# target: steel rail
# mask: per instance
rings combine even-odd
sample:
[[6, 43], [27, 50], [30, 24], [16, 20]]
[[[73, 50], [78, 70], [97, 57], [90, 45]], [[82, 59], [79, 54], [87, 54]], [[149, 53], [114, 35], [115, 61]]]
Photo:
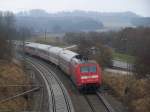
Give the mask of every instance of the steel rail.
[[[44, 64], [40, 62], [38, 63], [42, 64], [40, 65], [46, 68], [51, 74], [51, 78], [53, 78], [50, 80], [55, 79], [56, 80], [62, 92], [64, 99], [65, 102], [63, 103], [66, 103], [67, 111], [70, 112], [74, 112], [74, 111], [70, 98], [68, 96], [70, 95], [68, 95], [66, 90], [62, 83], [61, 82], [56, 75], [52, 70], [49, 70], [51, 69]], [[65, 110], [65, 112], [66, 112], [66, 111]]]
[[92, 111], [92, 112], [96, 112], [96, 111], [93, 105], [89, 99], [86, 95], [83, 95], [86, 100]]
[[102, 101], [106, 108], [107, 108], [108, 112], [115, 112], [115, 111], [105, 98], [103, 96], [100, 92], [96, 92], [96, 94], [101, 101]]
[[[48, 72], [44, 74], [46, 75], [47, 73], [47, 76], [43, 76], [46, 77], [46, 81], [47, 80], [49, 85], [51, 84], [49, 83], [51, 83], [48, 79], [53, 80], [54, 78], [59, 85], [59, 87], [60, 87], [64, 97], [67, 109], [68, 112], [73, 112], [72, 106], [69, 105], [70, 103], [67, 98], [68, 98], [68, 95], [66, 95], [66, 91], [63, 86], [61, 82], [59, 80], [55, 73], [47, 66], [45, 66], [47, 65], [42, 63], [44, 62], [38, 61], [36, 60], [38, 59], [34, 59], [36, 63], [37, 65], [38, 63], [39, 68], [44, 69], [45, 69], [45, 72]], [[115, 112], [115, 111], [111, 106], [102, 95], [98, 92], [96, 92], [96, 94], [99, 99], [104, 105], [105, 106], [107, 111], [110, 112]], [[95, 108], [94, 107], [86, 95], [84, 95], [85, 98], [90, 106], [92, 111], [95, 112], [96, 112]], [[55, 112], [59, 111], [56, 109]], [[54, 83], [56, 82], [51, 81]], [[56, 108], [58, 107], [54, 107]], [[55, 94], [54, 95], [55, 97]], [[56, 101], [55, 102], [56, 104]], [[54, 109], [53, 110], [54, 112]]]
[[[53, 105], [53, 112], [74, 112], [74, 108], [73, 107], [70, 99], [68, 95], [66, 90], [61, 82], [57, 77], [56, 74], [45, 65], [41, 63], [42, 62], [36, 60], [36, 61], [33, 62], [37, 64], [35, 65], [38, 65], [38, 68], [45, 71], [44, 78], [45, 76], [45, 80], [47, 80], [47, 82], [49, 85], [51, 89], [51, 93], [54, 93], [50, 95], [52, 95], [52, 100], [53, 98], [52, 102], [54, 102]], [[28, 58], [29, 61], [30, 59], [30, 61], [34, 59]], [[54, 107], [55, 104], [55, 109]]]
[[51, 71], [52, 76], [55, 78], [59, 85], [61, 89], [64, 96], [64, 97], [66, 104], [68, 112], [74, 112], [73, 105], [72, 107], [71, 99], [70, 99], [67, 91], [63, 85], [62, 83], [54, 72], [48, 67], [44, 64], [40, 63], [46, 68], [47, 68], [47, 71], [48, 69], [50, 73]]
[[[83, 95], [86, 100], [88, 104], [91, 109], [92, 112], [100, 112], [98, 111], [107, 112], [116, 112], [107, 101], [100, 93], [96, 92], [95, 96], [94, 94], [93, 94], [95, 97], [96, 98], [100, 101], [98, 104], [95, 105], [95, 101], [91, 99], [93, 97], [89, 95], [89, 96], [85, 94]], [[103, 107], [103, 110], [100, 110], [100, 108], [97, 108], [97, 105], [99, 105], [100, 103]]]
[[[53, 98], [51, 94], [51, 87], [50, 89], [49, 84], [44, 74], [46, 74], [42, 71], [44, 70], [42, 70], [38, 67], [36, 63], [31, 60], [26, 58], [27, 62], [31, 64], [40, 74], [42, 78], [44, 81], [48, 95], [48, 100], [47, 104], [49, 105], [47, 112], [54, 112], [53, 106], [54, 108], [52, 99]], [[50, 108], [50, 106], [51, 106], [51, 107]]]
[[50, 78], [46, 77], [49, 75], [49, 71], [48, 73], [47, 70], [37, 62], [36, 61], [36, 66], [37, 64], [40, 70], [41, 68], [41, 71], [44, 71], [44, 76], [47, 81], [51, 92], [51, 97], [50, 95], [51, 99], [51, 107], [53, 111], [51, 112], [56, 112], [56, 107], [55, 104], [56, 106], [55, 99], [55, 94], [52, 88], [52, 84], [51, 86], [50, 81], [53, 81], [51, 80], [47, 80]]

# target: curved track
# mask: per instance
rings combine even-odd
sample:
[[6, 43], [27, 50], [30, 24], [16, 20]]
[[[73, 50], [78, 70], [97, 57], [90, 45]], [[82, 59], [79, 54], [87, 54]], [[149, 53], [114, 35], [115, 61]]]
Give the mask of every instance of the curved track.
[[[43, 104], [46, 109], [45, 111], [48, 112], [74, 112], [74, 109], [71, 102], [71, 99], [70, 99], [68, 94], [66, 90], [63, 85], [57, 77], [55, 73], [39, 61], [32, 58], [27, 57], [26, 60], [29, 63], [41, 74], [41, 78], [42, 78], [44, 82], [46, 87], [44, 93], [43, 97], [46, 97], [44, 98], [43, 99], [45, 104]], [[46, 95], [45, 91], [46, 92], [48, 93]]]
[[[91, 107], [91, 112], [115, 112], [115, 111], [111, 106], [105, 99], [101, 93], [100, 92], [96, 92], [96, 94], [90, 94], [86, 95], [88, 94], [82, 95], [84, 96], [86, 100], [89, 105], [90, 109]], [[51, 73], [53, 77], [52, 77], [48, 80], [53, 80], [53, 78], [56, 78], [56, 81], [58, 81], [58, 84], [59, 82], [61, 88], [64, 88], [60, 81], [59, 80], [56, 75], [49, 67], [50, 66], [46, 66], [43, 62], [43, 61], [38, 60], [34, 58], [29, 58], [31, 59], [39, 64], [40, 64], [40, 66], [44, 67], [47, 71]], [[71, 100], [67, 101], [66, 99], [65, 102], [62, 100], [61, 101], [58, 97], [58, 101], [62, 103], [58, 103], [59, 104], [55, 107], [61, 107], [61, 104], [63, 105], [64, 104], [70, 104], [68, 103], [72, 101]], [[61, 94], [62, 92], [67, 99], [68, 95], [65, 95], [66, 91], [67, 90], [63, 89], [62, 90]], [[56, 86], [54, 86], [54, 91], [56, 91], [56, 93], [60, 93], [61, 92], [57, 92]], [[69, 110], [70, 106], [67, 106], [67, 105], [66, 106]], [[57, 94], [55, 95], [56, 94], [52, 94], [57, 97]], [[60, 112], [62, 111], [62, 112], [64, 111], [63, 110], [60, 110]], [[65, 111], [63, 112], [68, 112], [70, 111]], [[55, 83], [56, 82], [51, 82], [51, 83]], [[55, 108], [54, 110], [56, 110]], [[67, 110], [66, 108], [65, 110]], [[57, 98], [56, 99], [57, 101]]]

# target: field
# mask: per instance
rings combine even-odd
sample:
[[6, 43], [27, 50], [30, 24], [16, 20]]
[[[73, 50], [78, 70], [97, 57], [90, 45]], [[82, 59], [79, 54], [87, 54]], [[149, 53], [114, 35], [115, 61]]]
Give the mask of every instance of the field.
[[113, 59], [123, 61], [123, 62], [134, 63], [135, 59], [135, 58], [136, 57], [125, 54], [114, 52], [113, 53]]

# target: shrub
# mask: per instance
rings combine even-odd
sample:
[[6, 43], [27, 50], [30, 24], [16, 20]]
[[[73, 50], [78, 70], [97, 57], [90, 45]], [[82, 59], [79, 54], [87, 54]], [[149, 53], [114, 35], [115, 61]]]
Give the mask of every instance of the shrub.
[[113, 89], [115, 96], [116, 96], [120, 99], [124, 97], [122, 96], [125, 96], [125, 92], [127, 87], [127, 83], [125, 82], [128, 82], [128, 77], [126, 75], [116, 74], [109, 72], [104, 72], [103, 74], [103, 78], [104, 84], [108, 85], [111, 89]]
[[133, 110], [133, 112], [149, 112], [150, 108], [149, 109], [150, 105], [150, 91], [149, 87], [150, 88], [149, 84], [149, 80], [147, 79], [136, 79], [138, 80], [134, 80], [131, 85], [129, 90], [128, 97], [129, 101], [130, 101], [129, 105], [131, 110]]
[[127, 105], [128, 105], [129, 109], [133, 112], [149, 112], [150, 108], [150, 84], [149, 86], [150, 80], [148, 79], [136, 79], [133, 74], [133, 76], [129, 76], [121, 74], [116, 74], [109, 72], [104, 72], [103, 75], [103, 79], [104, 83], [108, 85], [114, 92], [115, 97], [116, 96]]

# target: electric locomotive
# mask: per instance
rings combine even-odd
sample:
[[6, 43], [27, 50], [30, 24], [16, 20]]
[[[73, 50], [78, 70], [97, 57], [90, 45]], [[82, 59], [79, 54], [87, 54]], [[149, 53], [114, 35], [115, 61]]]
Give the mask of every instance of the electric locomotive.
[[97, 88], [101, 85], [102, 81], [101, 74], [101, 68], [95, 61], [91, 61], [86, 58], [86, 57], [79, 54], [71, 51], [64, 48], [61, 48], [48, 45], [41, 44], [35, 43], [30, 43], [32, 42], [25, 44], [25, 52], [31, 55], [34, 55], [51, 62], [60, 67], [62, 71], [63, 71], [71, 78], [74, 83], [80, 90], [90, 88]]
[[71, 78], [76, 85], [80, 90], [90, 89], [94, 90], [92, 89], [97, 89], [99, 86], [100, 88], [100, 86], [102, 82], [101, 71], [100, 67], [95, 61], [89, 60], [86, 59], [86, 60], [80, 56], [81, 58], [79, 59], [74, 59], [74, 57], [71, 61], [71, 68], [70, 66], [71, 70]]

